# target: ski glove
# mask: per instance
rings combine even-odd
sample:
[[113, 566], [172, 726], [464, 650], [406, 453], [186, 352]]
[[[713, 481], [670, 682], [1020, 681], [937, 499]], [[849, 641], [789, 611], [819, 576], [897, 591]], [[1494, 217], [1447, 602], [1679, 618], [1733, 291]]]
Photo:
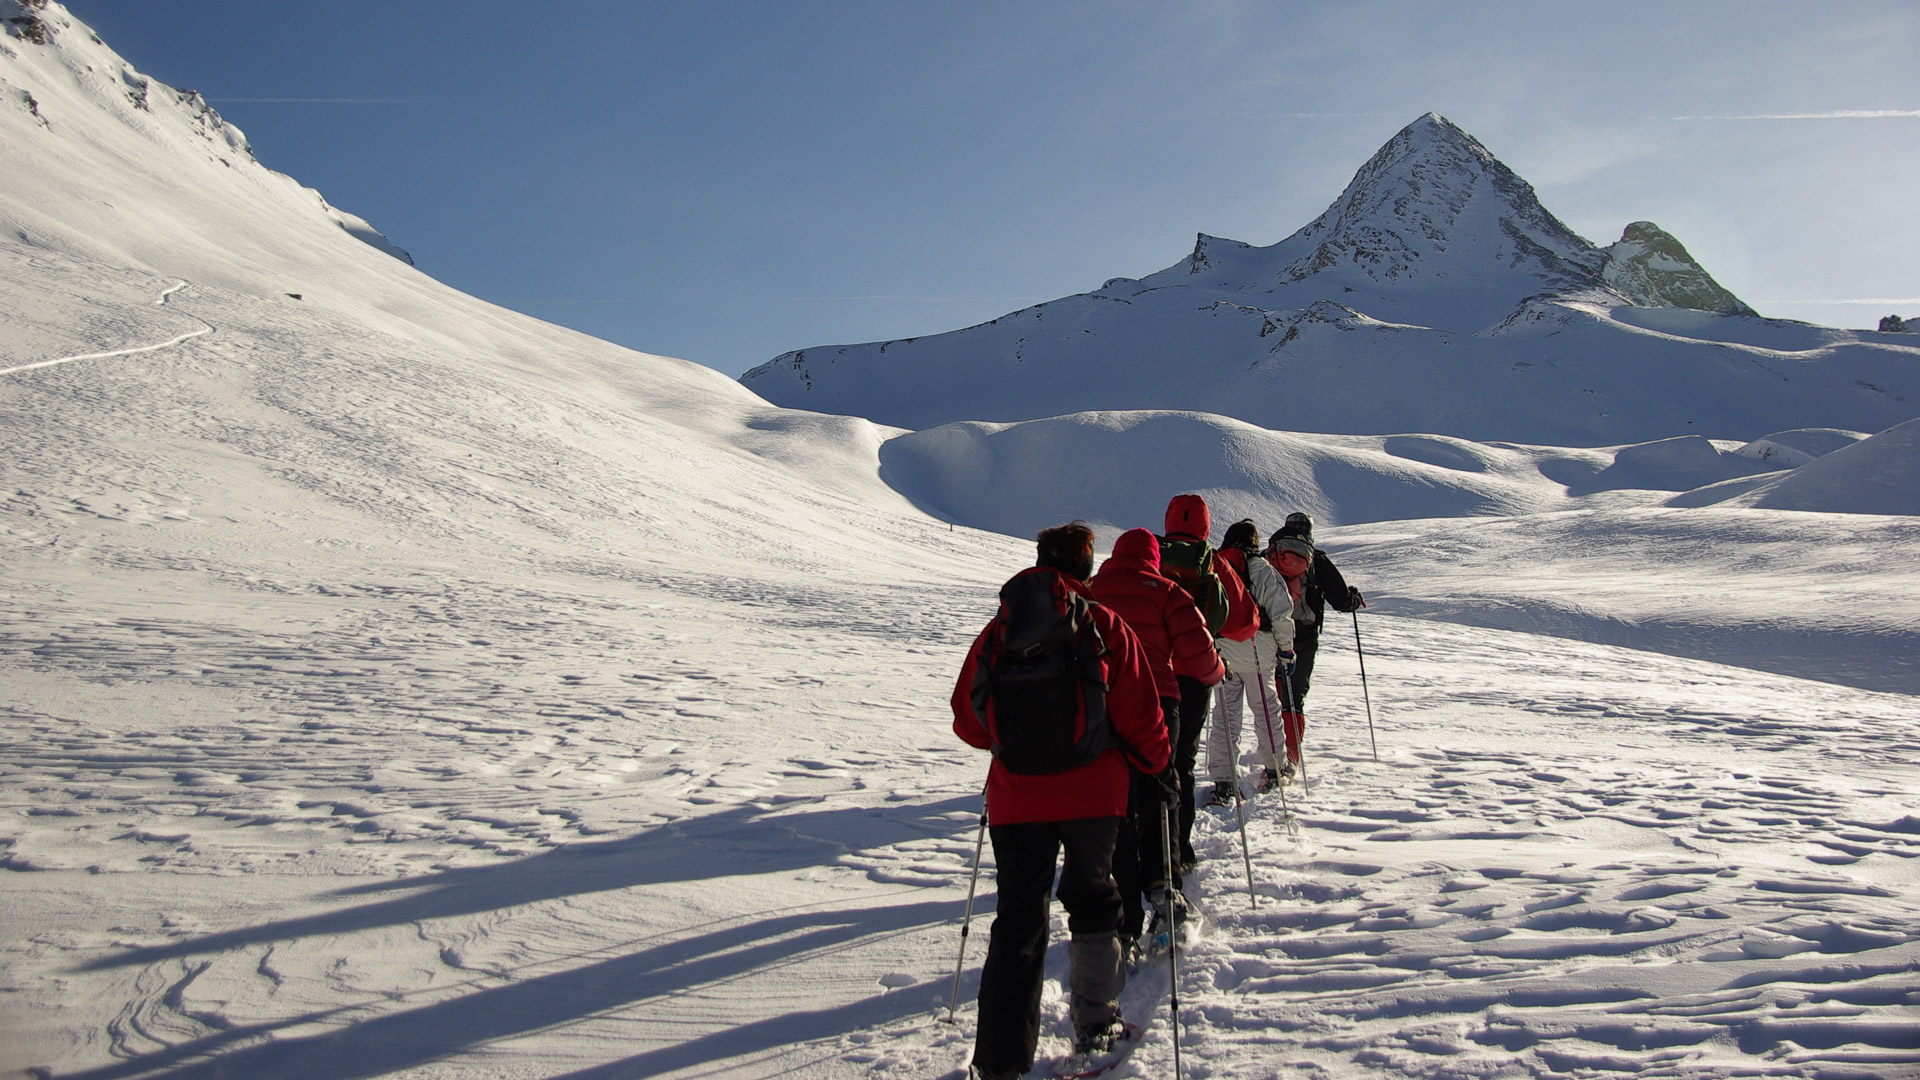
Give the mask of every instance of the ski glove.
[[1353, 610], [1366, 607], [1366, 603], [1360, 591], [1355, 587], [1349, 586], [1348, 594], [1349, 604], [1349, 610]]
[[1152, 777], [1161, 792], [1163, 801], [1173, 803], [1178, 802], [1182, 794], [1182, 788], [1181, 777], [1176, 766], [1170, 765], [1165, 769]]
[[1280, 651], [1277, 657], [1282, 673], [1290, 677], [1296, 667], [1296, 657], [1293, 651], [1289, 649]]

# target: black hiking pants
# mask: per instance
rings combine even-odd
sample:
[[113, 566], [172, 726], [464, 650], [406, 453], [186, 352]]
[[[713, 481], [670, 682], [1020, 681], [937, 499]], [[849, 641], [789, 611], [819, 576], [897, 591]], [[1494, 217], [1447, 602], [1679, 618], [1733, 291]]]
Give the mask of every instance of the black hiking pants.
[[[1173, 739], [1175, 764], [1179, 773], [1181, 786], [1176, 861], [1183, 866], [1198, 861], [1190, 841], [1196, 813], [1196, 783], [1194, 769], [1202, 734], [1211, 709], [1213, 694], [1210, 687], [1196, 679], [1184, 675], [1177, 678], [1181, 693], [1179, 709], [1179, 728]], [[1176, 867], [1176, 885], [1180, 883]]]
[[[1115, 1014], [1124, 979], [1117, 929], [1121, 921], [1121, 900], [1110, 870], [1120, 817], [989, 826], [997, 867], [997, 909], [981, 979], [974, 1063], [986, 1072], [1029, 1071], [1035, 1058], [1048, 931], [1049, 894], [1055, 892], [1068, 912], [1070, 977], [1068, 986], [1075, 1028], [1106, 1024]], [[1063, 848], [1066, 855], [1055, 890], [1055, 865]]]
[[[1162, 851], [1162, 836], [1166, 832], [1167, 808], [1164, 792], [1155, 778], [1135, 771], [1130, 774], [1129, 813], [1121, 823], [1115, 849], [1113, 874], [1122, 899], [1121, 937], [1123, 945], [1138, 938], [1143, 929], [1145, 916], [1142, 900], [1164, 882], [1166, 876]], [[1174, 743], [1174, 725], [1178, 724], [1180, 701], [1176, 698], [1161, 698], [1162, 718], [1168, 724], [1170, 746]], [[1175, 878], [1177, 884], [1180, 876], [1176, 867]]]
[[1304, 699], [1309, 689], [1320, 637], [1320, 624], [1316, 622], [1297, 630], [1294, 642], [1295, 664], [1289, 683], [1292, 695], [1290, 707], [1293, 711], [1304, 712]]

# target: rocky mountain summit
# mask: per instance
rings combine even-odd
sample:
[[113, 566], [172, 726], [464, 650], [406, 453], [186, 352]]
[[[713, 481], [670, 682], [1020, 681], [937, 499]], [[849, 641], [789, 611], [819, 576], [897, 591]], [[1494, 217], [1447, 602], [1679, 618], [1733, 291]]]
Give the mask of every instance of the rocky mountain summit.
[[1462, 128], [1431, 112], [1409, 124], [1373, 155], [1322, 215], [1290, 236], [1266, 247], [1201, 234], [1187, 257], [1143, 279], [1126, 278], [952, 333], [861, 345], [816, 347], [787, 353], [745, 374], [743, 383], [779, 405], [858, 415], [916, 429], [958, 420], [1010, 421], [1084, 410], [1179, 409], [1219, 413], [1274, 429], [1369, 434], [1409, 431], [1560, 444], [1610, 444], [1687, 434], [1744, 439], [1798, 426], [1881, 430], [1920, 412], [1920, 351], [1879, 336], [1762, 318], [1712, 278], [1679, 241], [1650, 221], [1633, 222], [1605, 249], [1576, 234], [1547, 209], [1529, 184]]
[[1682, 308], [1734, 315], [1756, 315], [1754, 311], [1717, 283], [1690, 255], [1680, 242], [1651, 221], [1629, 223], [1620, 241], [1608, 248], [1601, 278], [1610, 289], [1641, 306]]

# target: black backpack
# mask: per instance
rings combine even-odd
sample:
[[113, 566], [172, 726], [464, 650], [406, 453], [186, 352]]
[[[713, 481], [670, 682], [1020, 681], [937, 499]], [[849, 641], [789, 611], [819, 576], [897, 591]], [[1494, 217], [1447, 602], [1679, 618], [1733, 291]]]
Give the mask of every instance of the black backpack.
[[975, 673], [971, 694], [972, 707], [988, 731], [993, 755], [1009, 773], [1037, 776], [1068, 771], [1091, 763], [1110, 746], [1111, 732], [1106, 713], [1107, 690], [1101, 661], [1109, 652], [1093, 619], [1088, 601], [1075, 590], [1066, 590], [1064, 613], [1056, 602], [1053, 574], [1023, 574], [1008, 582], [1001, 591], [1002, 611]]

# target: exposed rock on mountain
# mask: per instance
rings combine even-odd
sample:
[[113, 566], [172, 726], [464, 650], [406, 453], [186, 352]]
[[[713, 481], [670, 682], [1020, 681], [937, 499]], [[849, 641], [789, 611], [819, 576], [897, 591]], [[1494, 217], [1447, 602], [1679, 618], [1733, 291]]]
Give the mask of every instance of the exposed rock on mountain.
[[1736, 315], [1755, 315], [1754, 311], [1717, 283], [1690, 255], [1681, 243], [1652, 222], [1642, 221], [1627, 225], [1620, 241], [1608, 248], [1602, 276], [1607, 286], [1637, 305], [1653, 307], [1674, 307]]

